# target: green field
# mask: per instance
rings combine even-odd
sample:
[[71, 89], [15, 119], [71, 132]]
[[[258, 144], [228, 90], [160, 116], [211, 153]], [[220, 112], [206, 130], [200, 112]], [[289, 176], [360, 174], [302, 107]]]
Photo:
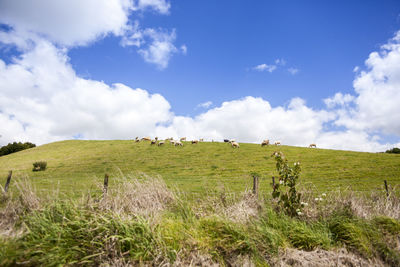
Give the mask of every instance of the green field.
[[[291, 265], [295, 260], [325, 267], [328, 259], [333, 267], [340, 262], [354, 265], [375, 266], [374, 262], [382, 262], [390, 266], [400, 266], [398, 239], [400, 232], [400, 203], [397, 189], [400, 182], [400, 156], [383, 153], [365, 153], [284, 146], [261, 147], [255, 144], [241, 144], [240, 149], [235, 149], [225, 143], [204, 142], [197, 145], [186, 143], [184, 147], [174, 147], [169, 144], [159, 147], [143, 142], [117, 140], [113, 141], [63, 141], [49, 144], [0, 157], [0, 181], [3, 185], [10, 169], [14, 173], [9, 193], [0, 195], [0, 266], [55, 266], [69, 265], [96, 266], [124, 266], [128, 263], [134, 266], [157, 266], [167, 263], [176, 266], [202, 265], [225, 266], [281, 266], [282, 261]], [[301, 193], [301, 205], [292, 216], [275, 200], [271, 199], [271, 177], [276, 176], [275, 161], [270, 155], [277, 150], [283, 151], [290, 163], [301, 162], [300, 187], [312, 188], [311, 194]], [[261, 177], [261, 196], [242, 192], [251, 187], [254, 172]], [[32, 172], [32, 162], [46, 160], [48, 168], [44, 171]], [[100, 190], [105, 172], [110, 174], [110, 188], [106, 195]], [[383, 180], [388, 180], [391, 189], [388, 197], [383, 191]], [[373, 194], [353, 194], [354, 191]], [[337, 252], [346, 247], [344, 254]], [[336, 193], [340, 188], [344, 193]], [[291, 250], [295, 254], [288, 256]]]
[[[310, 187], [317, 192], [328, 192], [334, 190], [350, 188], [355, 191], [365, 191], [382, 190], [383, 180], [387, 180], [390, 186], [394, 187], [400, 184], [400, 155], [381, 153], [367, 153], [286, 146], [274, 146], [262, 147], [256, 144], [240, 144], [240, 149], [232, 149], [229, 144], [217, 142], [203, 142], [193, 146], [189, 142], [184, 143], [184, 147], [175, 147], [169, 144], [159, 147], [150, 145], [146, 142], [135, 143], [129, 140], [95, 141], [86, 141], [73, 140], [52, 143], [5, 156], [0, 157], [0, 183], [4, 185], [8, 171], [13, 169], [14, 177], [28, 176], [32, 181], [39, 191], [45, 192], [58, 188], [62, 192], [69, 195], [80, 195], [102, 182], [105, 173], [110, 173], [112, 185], [113, 177], [122, 176], [137, 176], [143, 173], [151, 176], [160, 175], [168, 185], [193, 195], [216, 192], [222, 188], [231, 192], [239, 192], [251, 187], [252, 183], [251, 174], [255, 171], [261, 178], [261, 190], [269, 191], [271, 178], [275, 174], [275, 162], [270, 156], [273, 152], [278, 150], [282, 151], [291, 162], [301, 161], [302, 169], [300, 182], [302, 186]], [[32, 163], [44, 159], [48, 164], [45, 172], [32, 172]]]

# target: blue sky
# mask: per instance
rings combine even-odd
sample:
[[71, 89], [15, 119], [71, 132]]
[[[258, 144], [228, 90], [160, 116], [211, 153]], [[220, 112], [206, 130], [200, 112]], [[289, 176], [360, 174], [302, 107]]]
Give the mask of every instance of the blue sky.
[[[321, 108], [323, 104], [322, 99], [329, 97], [338, 91], [345, 93], [351, 92], [355, 66], [362, 66], [369, 53], [377, 49], [390, 38], [400, 27], [400, 1], [388, 1], [253, 1], [250, 6], [246, 1], [183, 1], [171, 2], [170, 15], [157, 14], [153, 12], [146, 13], [140, 21], [144, 27], [163, 27], [169, 29], [175, 28], [177, 32], [176, 44], [186, 44], [188, 48], [187, 56], [177, 55], [171, 59], [167, 68], [161, 71], [154, 66], [143, 61], [134, 48], [119, 47], [120, 38], [111, 36], [86, 47], [79, 47], [70, 51], [71, 62], [79, 75], [105, 81], [109, 83], [121, 82], [132, 87], [148, 88], [150, 92], [160, 93], [170, 101], [174, 112], [180, 115], [193, 115], [202, 111], [194, 108], [201, 102], [212, 101], [216, 106], [226, 101], [250, 95], [263, 97], [273, 105], [283, 105], [295, 96], [303, 97], [313, 107]], [[250, 71], [252, 67], [263, 63], [273, 64], [276, 59], [284, 59], [287, 65], [271, 73]], [[290, 67], [300, 69], [296, 75], [292, 75], [286, 70]], [[137, 15], [131, 15], [131, 20], [135, 19]]]
[[7, 126], [1, 135], [0, 144], [12, 141], [26, 140], [41, 143], [78, 137], [84, 139], [127, 139], [139, 135], [150, 135], [214, 139], [229, 137], [245, 142], [258, 142], [263, 139], [280, 140], [286, 144], [303, 146], [316, 142], [319, 147], [368, 151], [380, 151], [400, 144], [400, 111], [397, 104], [400, 99], [400, 58], [400, 2], [394, 0], [370, 1], [191, 1], [143, 0], [60, 1], [42, 0], [37, 1], [3, 0], [0, 5], [0, 122]]

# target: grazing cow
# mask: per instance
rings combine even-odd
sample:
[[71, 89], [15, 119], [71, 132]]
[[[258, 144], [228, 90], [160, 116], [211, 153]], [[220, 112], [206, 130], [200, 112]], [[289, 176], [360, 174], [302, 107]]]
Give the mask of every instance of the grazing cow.
[[309, 145], [309, 148], [313, 148], [312, 147], [316, 148], [316, 144], [314, 143], [313, 143]]
[[155, 140], [158, 141], [158, 137], [155, 137]]
[[279, 141], [275, 141], [274, 145], [275, 143], [276, 147], [277, 145], [281, 145], [281, 142]]
[[183, 143], [180, 141], [176, 141], [175, 144], [175, 146], [183, 146]]
[[224, 142], [228, 143], [229, 141], [229, 139], [224, 139]]
[[154, 145], [158, 142], [156, 140], [151, 140], [151, 145]]
[[139, 142], [140, 141], [138, 137], [136, 137], [134, 141], [137, 142]]
[[161, 141], [156, 145], [160, 146], [165, 144], [165, 141]]
[[181, 143], [182, 141], [186, 141], [186, 137], [181, 137], [183, 138], [180, 138]]
[[268, 146], [269, 145], [269, 141], [270, 140], [266, 139], [262, 141], [264, 142], [261, 143], [261, 146]]
[[140, 140], [143, 141], [151, 141], [151, 138], [149, 137], [144, 137]]
[[233, 141], [232, 143], [231, 141], [231, 146], [234, 148], [240, 148], [239, 144], [237, 142]]
[[192, 139], [191, 144], [198, 144], [199, 141], [197, 140], [193, 140]]

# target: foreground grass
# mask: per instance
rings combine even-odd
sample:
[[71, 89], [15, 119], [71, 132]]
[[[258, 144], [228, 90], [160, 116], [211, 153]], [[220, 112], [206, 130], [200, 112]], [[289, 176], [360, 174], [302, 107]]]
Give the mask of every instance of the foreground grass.
[[[201, 201], [194, 205], [186, 200], [185, 196], [168, 189], [162, 180], [147, 178], [143, 180], [125, 179], [117, 190], [111, 190], [107, 196], [96, 194], [87, 195], [80, 200], [60, 199], [41, 200], [34, 195], [31, 188], [20, 184], [18, 198], [3, 198], [0, 213], [1, 222], [10, 217], [10, 225], [15, 233], [6, 237], [0, 235], [0, 266], [11, 266], [19, 264], [31, 266], [83, 265], [87, 266], [112, 265], [167, 265], [186, 266], [197, 262], [207, 265], [216, 264], [230, 266], [240, 266], [250, 262], [260, 266], [273, 265], [281, 250], [287, 248], [309, 251], [317, 249], [328, 250], [345, 247], [366, 261], [377, 260], [392, 266], [400, 266], [400, 251], [396, 243], [400, 234], [399, 207], [398, 199], [385, 197], [373, 200], [377, 203], [391, 204], [397, 211], [393, 218], [377, 213], [360, 216], [351, 203], [362, 203], [349, 199], [342, 199], [329, 203], [310, 204], [308, 208], [309, 216], [293, 218], [274, 210], [274, 204], [268, 199], [258, 199], [248, 193], [236, 198], [227, 199], [213, 198]], [[248, 213], [253, 208], [256, 212], [247, 220], [238, 220], [237, 212]], [[237, 204], [242, 202], [245, 209], [239, 211]], [[6, 226], [0, 223], [0, 230]], [[23, 232], [18, 234], [18, 230], [22, 228]]]
[[[168, 185], [174, 185], [182, 192], [187, 192], [195, 197], [201, 197], [208, 193], [216, 193], [223, 187], [230, 192], [241, 192], [251, 187], [251, 173], [256, 172], [262, 177], [260, 187], [268, 193], [271, 176], [275, 174], [275, 162], [269, 157], [277, 148], [290, 158], [301, 162], [304, 170], [301, 177], [301, 182], [304, 187], [312, 187], [314, 192], [322, 192], [338, 190], [342, 190], [349, 187], [356, 191], [371, 191], [382, 190], [383, 180], [387, 180], [390, 186], [394, 187], [400, 184], [400, 156], [386, 153], [366, 153], [283, 146], [278, 148], [274, 146], [264, 147], [254, 144], [241, 144], [240, 149], [232, 149], [228, 144], [204, 142], [194, 146], [186, 142], [184, 147], [174, 147], [168, 144], [161, 147], [151, 146], [147, 142], [136, 143], [126, 140], [102, 141], [79, 141], [75, 140], [52, 143], [6, 156], [0, 158], [0, 183], [4, 184], [8, 171], [13, 170], [15, 178], [27, 175], [32, 178], [34, 185], [45, 194], [51, 190], [59, 189], [62, 193], [68, 196], [80, 196], [101, 181], [105, 173], [110, 173], [112, 177], [132, 174], [136, 176], [142, 172], [152, 176], [161, 175]], [[32, 163], [40, 160], [48, 161], [48, 169], [43, 172], [32, 172]], [[111, 179], [111, 187], [115, 180]]]

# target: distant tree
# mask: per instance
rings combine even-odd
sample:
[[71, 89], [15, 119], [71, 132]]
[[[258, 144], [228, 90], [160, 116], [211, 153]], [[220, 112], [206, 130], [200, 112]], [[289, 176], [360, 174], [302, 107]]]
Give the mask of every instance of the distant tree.
[[396, 148], [393, 148], [389, 150], [386, 151], [386, 153], [389, 153], [400, 154], [400, 148], [394, 147]]
[[9, 144], [0, 148], [0, 156], [2, 156], [6, 155], [20, 151], [31, 148], [36, 147], [36, 145], [32, 143], [28, 142], [23, 143], [19, 142], [12, 142], [14, 143], [9, 143]]

